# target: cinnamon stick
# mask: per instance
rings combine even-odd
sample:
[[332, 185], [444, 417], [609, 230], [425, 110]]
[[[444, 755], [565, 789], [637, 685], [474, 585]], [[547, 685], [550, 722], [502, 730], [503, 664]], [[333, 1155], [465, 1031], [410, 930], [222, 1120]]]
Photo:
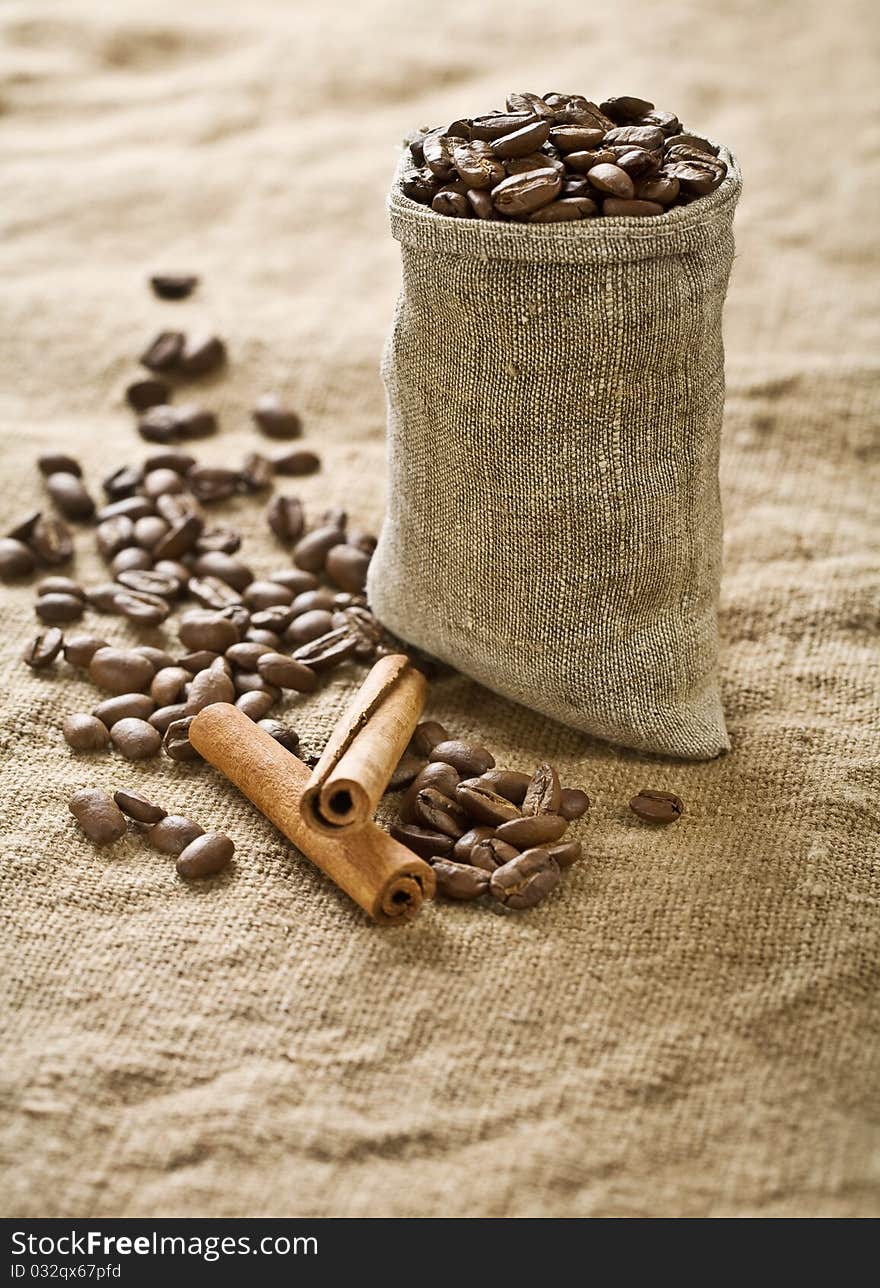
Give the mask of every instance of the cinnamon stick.
[[370, 821], [356, 831], [343, 831], [331, 837], [308, 826], [301, 811], [302, 796], [310, 779], [310, 769], [234, 706], [220, 702], [204, 708], [192, 721], [189, 732], [190, 742], [203, 757], [229, 779], [275, 826], [357, 903], [381, 924], [402, 924], [417, 915], [424, 899], [434, 897], [435, 879], [431, 867]]
[[360, 828], [371, 819], [397, 765], [417, 726], [426, 701], [427, 685], [425, 678], [404, 655], [388, 655], [375, 664], [346, 712], [336, 726], [313, 773], [302, 799], [302, 811], [309, 825], [319, 832], [336, 835], [342, 831]]

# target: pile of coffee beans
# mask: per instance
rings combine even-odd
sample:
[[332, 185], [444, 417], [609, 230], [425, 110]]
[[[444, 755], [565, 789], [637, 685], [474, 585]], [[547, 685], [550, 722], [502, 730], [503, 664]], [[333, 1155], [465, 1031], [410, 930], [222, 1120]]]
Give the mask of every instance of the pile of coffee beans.
[[85, 835], [96, 845], [101, 846], [114, 843], [127, 833], [130, 820], [151, 846], [163, 854], [175, 856], [177, 873], [184, 878], [196, 878], [215, 874], [228, 865], [234, 854], [234, 844], [224, 833], [208, 832], [184, 816], [171, 814], [138, 793], [124, 790], [117, 790], [112, 797], [101, 789], [87, 788], [74, 793], [67, 805]]
[[677, 117], [636, 96], [611, 97], [598, 105], [579, 95], [551, 92], [541, 96], [531, 93], [513, 93], [507, 96], [506, 111], [455, 121], [449, 126], [420, 131], [408, 144], [413, 164], [403, 174], [403, 194], [439, 214], [460, 218], [554, 223], [594, 217], [649, 217], [695, 200], [718, 187], [728, 171], [715, 146], [702, 137], [685, 132]]

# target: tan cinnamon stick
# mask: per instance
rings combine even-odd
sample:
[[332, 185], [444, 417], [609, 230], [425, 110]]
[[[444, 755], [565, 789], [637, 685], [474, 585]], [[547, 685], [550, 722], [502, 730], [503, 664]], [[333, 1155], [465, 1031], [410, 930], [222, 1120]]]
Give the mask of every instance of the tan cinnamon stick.
[[397, 765], [419, 722], [427, 696], [427, 681], [405, 655], [388, 655], [375, 664], [346, 712], [336, 726], [303, 795], [302, 808], [308, 825], [328, 835], [359, 828], [371, 819]]
[[189, 731], [190, 741], [199, 753], [224, 775], [310, 859], [377, 921], [386, 924], [405, 923], [417, 914], [424, 899], [434, 897], [435, 880], [432, 868], [370, 821], [355, 832], [344, 831], [332, 838], [308, 826], [301, 812], [302, 795], [310, 778], [309, 768], [231, 704], [220, 703], [205, 707], [194, 719]]

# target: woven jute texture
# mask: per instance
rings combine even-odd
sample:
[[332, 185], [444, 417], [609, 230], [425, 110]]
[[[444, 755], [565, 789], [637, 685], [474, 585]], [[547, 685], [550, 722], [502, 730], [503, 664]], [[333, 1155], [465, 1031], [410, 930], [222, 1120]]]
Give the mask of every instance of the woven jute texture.
[[[120, 397], [142, 348], [158, 326], [214, 327], [228, 339], [231, 369], [196, 392], [221, 415], [221, 435], [197, 447], [203, 461], [236, 463], [256, 444], [247, 413], [258, 393], [279, 388], [298, 406], [325, 468], [297, 485], [311, 514], [344, 503], [357, 526], [378, 530], [384, 508], [384, 398], [378, 363], [399, 288], [399, 247], [387, 230], [386, 185], [406, 128], [498, 106], [510, 88], [645, 94], [733, 148], [748, 179], [736, 215], [737, 255], [725, 310], [727, 389], [721, 470], [725, 528], [721, 605], [721, 689], [732, 750], [712, 762], [686, 763], [610, 748], [457, 676], [433, 685], [429, 713], [520, 769], [550, 757], [595, 799], [590, 818], [575, 825], [587, 855], [546, 904], [525, 915], [436, 903], [406, 930], [378, 930], [207, 767], [75, 757], [59, 736], [63, 713], [93, 705], [96, 691], [63, 668], [38, 679], [16, 657], [34, 622], [31, 586], [4, 588], [0, 606], [3, 676], [0, 915], [0, 1205], [6, 1214], [59, 1216], [268, 1214], [863, 1215], [877, 1212], [878, 1082], [878, 418], [877, 242], [874, 221], [872, 6], [857, 0], [789, 7], [627, 0], [607, 13], [567, 0], [552, 5], [370, 0], [352, 7], [249, 3], [118, 5], [9, 2], [0, 7], [4, 60], [0, 144], [4, 156], [0, 511], [10, 519], [40, 497], [33, 457], [52, 446], [78, 453], [91, 483], [144, 452]], [[171, 864], [134, 839], [98, 852], [79, 835], [65, 805], [75, 788], [137, 787], [236, 840], [235, 868], [217, 880], [183, 887]], [[316, 697], [281, 704], [309, 752], [318, 751], [360, 675], [341, 671]], [[640, 786], [677, 791], [688, 811], [672, 828], [648, 832], [625, 804]], [[259, 574], [279, 566], [256, 501], [221, 509], [245, 530], [244, 552]], [[177, 306], [152, 300], [143, 278], [160, 268], [200, 272], [200, 293]], [[847, 120], [849, 162], [810, 183], [801, 147], [805, 103], [811, 104], [809, 162], [840, 153], [840, 120]], [[86, 529], [77, 536], [76, 574], [92, 582], [104, 575]], [[113, 639], [135, 638], [112, 619], [85, 619]]]
[[388, 627], [501, 694], [596, 737], [638, 749], [693, 759], [712, 758], [729, 747], [719, 693], [717, 615], [722, 528], [717, 469], [724, 397], [722, 311], [734, 251], [732, 221], [741, 183], [734, 158], [723, 152], [730, 169], [720, 188], [703, 200], [636, 224], [626, 219], [540, 226], [448, 219], [408, 199], [400, 190], [405, 154], [389, 198], [392, 232], [402, 247], [402, 287], [382, 365], [388, 400], [389, 504], [370, 578], [370, 602]]

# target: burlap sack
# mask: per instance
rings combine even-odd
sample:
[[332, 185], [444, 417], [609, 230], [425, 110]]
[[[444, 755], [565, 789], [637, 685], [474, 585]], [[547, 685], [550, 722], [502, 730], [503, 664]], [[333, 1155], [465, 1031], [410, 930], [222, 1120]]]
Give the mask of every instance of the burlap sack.
[[389, 505], [368, 588], [372, 607], [395, 633], [500, 693], [591, 735], [634, 748], [694, 759], [712, 758], [729, 747], [717, 680], [717, 610], [721, 549], [721, 514], [717, 472], [724, 389], [721, 317], [734, 250], [732, 222], [741, 182], [734, 158], [723, 150], [730, 174], [712, 195], [651, 220], [606, 220], [539, 226], [450, 219], [404, 197], [398, 172], [390, 197], [391, 229], [402, 248], [402, 287], [382, 366], [388, 397]]

